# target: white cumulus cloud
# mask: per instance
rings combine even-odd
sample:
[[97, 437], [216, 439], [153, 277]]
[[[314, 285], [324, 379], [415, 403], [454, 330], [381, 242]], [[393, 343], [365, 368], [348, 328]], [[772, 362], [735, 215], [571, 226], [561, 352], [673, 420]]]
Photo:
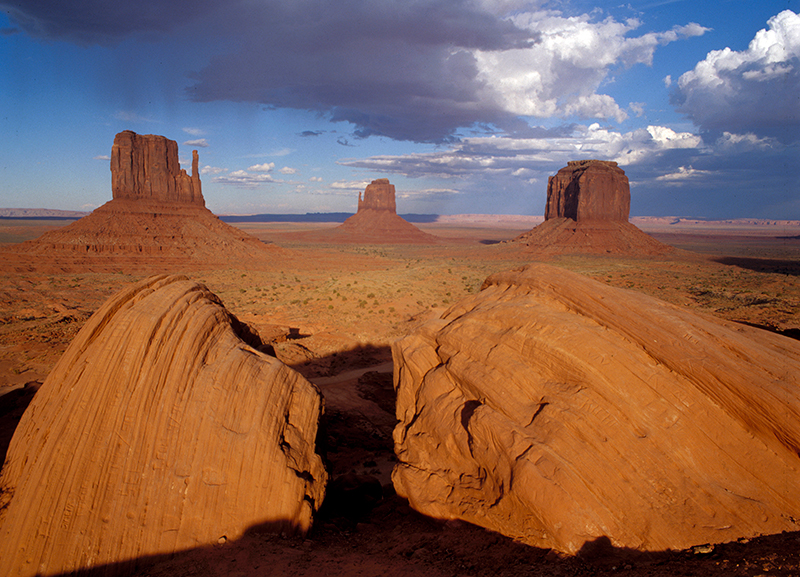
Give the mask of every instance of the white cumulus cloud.
[[788, 9], [767, 20], [768, 28], [759, 30], [745, 51], [738, 51], [727, 48], [712, 51], [690, 71], [680, 76], [671, 98], [679, 111], [684, 113], [701, 128], [714, 132], [751, 133], [761, 137], [774, 136], [786, 142], [800, 140], [800, 16]]
[[258, 172], [269, 172], [273, 170], [275, 166], [275, 163], [265, 163], [253, 165], [248, 168], [249, 171]]
[[529, 47], [502, 51], [475, 51], [480, 79], [485, 82], [490, 98], [498, 102], [503, 109], [514, 114], [537, 117], [576, 116], [583, 118], [613, 119], [620, 122], [628, 117], [611, 96], [596, 93], [612, 66], [619, 65], [652, 64], [653, 53], [658, 46], [683, 38], [703, 34], [707, 29], [696, 24], [677, 27], [665, 32], [653, 32], [631, 38], [628, 34], [640, 26], [640, 21], [633, 19], [621, 22], [609, 17], [597, 23], [590, 14], [566, 18], [560, 12], [541, 11], [517, 14], [512, 20], [519, 27], [539, 36], [541, 40]]
[[678, 184], [689, 179], [696, 179], [700, 177], [714, 174], [710, 171], [694, 169], [690, 166], [680, 166], [676, 171], [656, 177], [656, 180], [668, 183]]

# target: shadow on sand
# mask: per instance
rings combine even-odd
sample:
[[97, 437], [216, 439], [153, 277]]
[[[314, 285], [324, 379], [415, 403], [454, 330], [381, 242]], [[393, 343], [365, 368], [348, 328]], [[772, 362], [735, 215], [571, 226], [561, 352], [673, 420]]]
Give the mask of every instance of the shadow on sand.
[[721, 264], [747, 269], [757, 272], [782, 274], [787, 275], [796, 276], [800, 275], [800, 261], [796, 260], [766, 259], [762, 258], [742, 257], [719, 257], [712, 260]]

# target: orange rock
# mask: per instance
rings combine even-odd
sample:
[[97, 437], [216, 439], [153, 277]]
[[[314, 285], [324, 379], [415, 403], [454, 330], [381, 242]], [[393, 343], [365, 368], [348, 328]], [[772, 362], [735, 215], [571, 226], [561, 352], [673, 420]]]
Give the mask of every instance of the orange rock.
[[398, 463], [393, 474], [394, 487], [420, 512], [443, 519], [463, 519], [533, 545], [574, 554], [598, 539], [609, 539], [614, 546], [643, 550], [675, 549], [800, 528], [800, 344], [795, 340], [694, 313], [639, 293], [614, 288], [558, 268], [536, 265], [489, 277], [480, 293], [464, 300], [393, 346], [398, 425], [393, 433]]
[[323, 498], [327, 475], [314, 447], [322, 400], [317, 389], [296, 372], [252, 347], [261, 341], [247, 326], [237, 321], [205, 287], [181, 277], [158, 276], [142, 282], [108, 300], [84, 326], [29, 405], [12, 439], [0, 483], [7, 504], [0, 529], [0, 575], [56, 575], [100, 566], [105, 574], [128, 575], [142, 556], [166, 554], [241, 537], [249, 528], [306, 531]]
[[396, 214], [395, 186], [391, 184], [387, 178], [373, 180], [365, 189], [363, 199], [359, 192], [358, 209], [359, 212], [367, 209], [382, 210], [386, 210]]
[[629, 222], [617, 221], [577, 221], [567, 218], [551, 218], [509, 242], [518, 245], [528, 252], [543, 256], [574, 254], [581, 254], [641, 256], [654, 256], [674, 254], [678, 250], [657, 240]]
[[193, 151], [192, 177], [180, 168], [177, 143], [159, 135], [139, 135], [131, 131], [124, 131], [117, 134], [114, 140], [111, 157], [112, 187], [112, 199], [147, 200], [168, 203], [191, 204], [201, 206], [206, 206], [202, 195], [198, 167], [198, 151]]

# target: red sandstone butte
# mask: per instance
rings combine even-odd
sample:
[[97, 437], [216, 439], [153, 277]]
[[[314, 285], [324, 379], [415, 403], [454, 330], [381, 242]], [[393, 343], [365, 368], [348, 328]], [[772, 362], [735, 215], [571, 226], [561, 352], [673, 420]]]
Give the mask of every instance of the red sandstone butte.
[[424, 232], [398, 215], [396, 209], [395, 186], [391, 184], [388, 179], [383, 178], [374, 180], [367, 186], [363, 194], [359, 193], [357, 213], [347, 219], [339, 226], [326, 231], [300, 233], [294, 236], [303, 239], [322, 242], [377, 244], [432, 244], [439, 241], [438, 237]]
[[262, 340], [246, 325], [237, 320], [206, 287], [180, 276], [156, 276], [129, 287], [107, 301], [86, 323], [38, 391], [14, 432], [0, 482], [0, 573], [4, 576], [50, 576], [92, 571], [91, 575], [128, 575], [149, 558], [241, 538], [249, 530], [306, 532], [324, 497], [327, 474], [314, 448], [322, 402], [318, 389], [280, 361], [258, 350]]
[[547, 200], [545, 211], [545, 220], [556, 218], [568, 218], [576, 221], [591, 220], [616, 221], [628, 222], [630, 210], [630, 191], [628, 179], [623, 170], [614, 161], [588, 160], [568, 161], [568, 166], [561, 169], [548, 179]]
[[545, 255], [554, 254], [615, 254], [633, 256], [652, 256], [672, 253], [675, 249], [654, 239], [629, 222], [630, 204], [630, 190], [628, 178], [616, 162], [595, 160], [571, 161], [548, 180], [545, 220], [542, 224], [510, 241], [530, 251]]
[[193, 151], [192, 176], [179, 167], [177, 143], [159, 135], [139, 135], [128, 130], [116, 135], [112, 148], [111, 163], [112, 199], [85, 217], [67, 226], [49, 232], [36, 239], [3, 250], [2, 260], [15, 271], [43, 270], [95, 272], [118, 271], [167, 271], [177, 268], [195, 268], [234, 262], [257, 266], [274, 258], [281, 249], [268, 245], [219, 219], [205, 207], [198, 167], [198, 153]]
[[531, 265], [523, 269], [491, 275], [479, 294], [466, 298], [393, 345], [398, 424], [393, 435], [398, 462], [393, 473], [394, 487], [420, 513], [442, 519], [462, 519], [534, 546], [574, 554], [599, 542], [640, 551], [662, 551], [800, 529], [800, 341], [702, 315], [633, 291], [611, 287], [569, 271], [544, 265]]
[[139, 135], [131, 131], [123, 131], [115, 136], [111, 155], [112, 199], [146, 200], [161, 202], [206, 206], [202, 194], [198, 166], [198, 152], [193, 150], [192, 173], [191, 177], [180, 166], [178, 159], [178, 146], [175, 141], [156, 135]]
[[396, 215], [396, 197], [395, 186], [391, 184], [387, 178], [373, 180], [366, 188], [363, 195], [359, 194], [357, 212], [364, 210], [369, 210], [388, 211]]

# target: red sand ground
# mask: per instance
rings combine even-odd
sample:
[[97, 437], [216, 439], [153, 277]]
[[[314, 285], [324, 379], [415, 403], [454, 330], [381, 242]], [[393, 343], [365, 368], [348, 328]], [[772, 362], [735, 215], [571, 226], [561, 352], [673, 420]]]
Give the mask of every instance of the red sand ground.
[[[530, 223], [485, 219], [477, 223], [453, 222], [419, 226], [447, 240], [437, 245], [337, 245], [303, 242], [282, 233], [314, 228], [307, 225], [242, 224], [241, 229], [283, 247], [285, 255], [259, 270], [231, 267], [206, 270], [172, 263], [168, 272], [185, 272], [208, 285], [233, 313], [273, 338], [277, 355], [319, 385], [328, 402], [320, 443], [332, 479], [351, 472], [376, 478], [382, 486], [380, 497], [362, 477], [361, 491], [347, 491], [347, 477], [329, 488], [332, 495], [306, 538], [261, 533], [257, 527], [240, 541], [183, 553], [171, 558], [142, 559], [138, 576], [213, 575], [425, 575], [540, 575], [547, 576], [623, 574], [641, 576], [694, 575], [800, 575], [800, 533], [769, 535], [745, 542], [711, 545], [683, 551], [646, 554], [612, 549], [601, 542], [574, 557], [563, 558], [463, 523], [446, 523], [423, 517], [394, 495], [387, 479], [393, 462], [390, 432], [394, 423], [389, 344], [464, 295], [476, 292], [488, 274], [530, 262], [532, 256], [501, 242], [531, 229]], [[680, 223], [664, 220], [634, 223], [672, 246], [701, 253], [694, 257], [622, 258], [603, 256], [548, 256], [546, 262], [724, 318], [800, 336], [800, 227], [794, 225]], [[15, 424], [36, 388], [90, 314], [118, 289], [151, 272], [131, 269], [113, 273], [89, 273], [78, 271], [14, 272], [0, 266], [0, 386], [9, 392], [0, 397], [0, 448], [3, 454]], [[13, 239], [36, 236], [36, 227], [26, 221], [26, 230]]]

